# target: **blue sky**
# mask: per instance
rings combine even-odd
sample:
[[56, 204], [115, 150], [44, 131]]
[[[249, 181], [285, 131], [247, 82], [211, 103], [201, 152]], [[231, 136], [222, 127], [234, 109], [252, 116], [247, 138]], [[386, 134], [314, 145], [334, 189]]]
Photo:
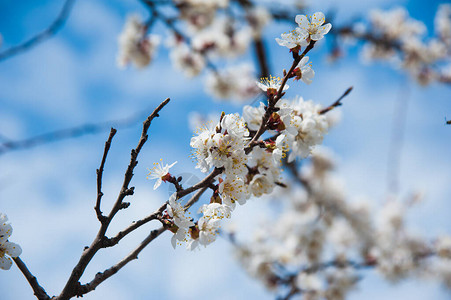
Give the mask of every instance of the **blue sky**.
[[[241, 112], [241, 106], [212, 101], [203, 91], [202, 78], [186, 79], [171, 67], [164, 47], [160, 48], [157, 60], [148, 68], [142, 71], [131, 68], [120, 71], [116, 66], [117, 38], [127, 14], [135, 12], [147, 15], [137, 0], [122, 1], [78, 0], [66, 25], [57, 36], [28, 52], [0, 63], [0, 133], [14, 140], [54, 130], [87, 123], [118, 119], [154, 107], [167, 97], [173, 99], [151, 126], [150, 139], [140, 157], [133, 182], [136, 192], [131, 205], [112, 225], [111, 233], [121, 228], [147, 211], [154, 211], [168, 195], [167, 185], [154, 193], [153, 183], [146, 180], [147, 168], [162, 157], [166, 162], [179, 161], [174, 169], [176, 173], [192, 172], [200, 177], [189, 157], [192, 132], [188, 127], [187, 113], [194, 110], [202, 112]], [[351, 49], [347, 57], [332, 65], [325, 60], [326, 43], [320, 43], [310, 56], [316, 75], [313, 85], [289, 89], [287, 96], [301, 95], [327, 105], [334, 101], [349, 86], [354, 86], [354, 90], [341, 107], [342, 121], [325, 137], [325, 145], [333, 149], [339, 159], [338, 173], [342, 176], [352, 197], [360, 195], [370, 198], [376, 205], [384, 201], [387, 189], [387, 161], [394, 104], [401, 97], [410, 97], [400, 172], [401, 195], [422, 190], [425, 199], [413, 211], [409, 221], [418, 234], [430, 236], [451, 231], [449, 216], [451, 188], [448, 181], [451, 176], [451, 128], [443, 125], [445, 116], [451, 117], [451, 88], [435, 84], [424, 89], [387, 64], [362, 65], [356, 49]], [[0, 211], [8, 214], [15, 230], [11, 239], [23, 247], [22, 257], [50, 294], [58, 293], [85, 245], [89, 244], [98, 227], [93, 208], [96, 194], [95, 171], [99, 164], [108, 132], [41, 146], [33, 149], [8, 153], [0, 156]], [[150, 293], [162, 299], [199, 299], [206, 295], [211, 299], [273, 298], [260, 284], [247, 276], [234, 260], [229, 245], [221, 239], [206, 249], [192, 253], [181, 248], [174, 251], [169, 243], [170, 235], [166, 233], [142, 253], [138, 261], [130, 264], [84, 299], [129, 299], [131, 293], [134, 299], [147, 299]], [[0, 2], [0, 31], [4, 39], [2, 50], [21, 41], [49, 25], [58, 13], [63, 1], [4, 1]], [[450, 297], [437, 284], [410, 280], [398, 286], [387, 285], [373, 271], [368, 273], [359, 290], [353, 293], [351, 299], [398, 299], [446, 299]], [[389, 8], [398, 5], [406, 6], [414, 17], [424, 20], [431, 31], [433, 16], [439, 2], [377, 0], [373, 1], [345, 0], [338, 6], [332, 1], [316, 1], [311, 11], [337, 8], [338, 23], [363, 14], [372, 7]], [[104, 212], [117, 195], [129, 157], [130, 148], [135, 147], [140, 134], [140, 124], [118, 131], [109, 155], [104, 177]], [[124, 255], [157, 224], [152, 224], [114, 248], [100, 252], [87, 271], [84, 280], [90, 280], [95, 273], [113, 264]], [[14, 268], [8, 272], [0, 272], [1, 299], [33, 299], [32, 292], [19, 272]], [[286, 24], [274, 26], [267, 35], [272, 71], [288, 67], [290, 57], [286, 50], [275, 43], [273, 39], [290, 28]], [[260, 204], [254, 201], [236, 211], [233, 222], [249, 219], [257, 223]], [[167, 32], [158, 27], [163, 36]]]

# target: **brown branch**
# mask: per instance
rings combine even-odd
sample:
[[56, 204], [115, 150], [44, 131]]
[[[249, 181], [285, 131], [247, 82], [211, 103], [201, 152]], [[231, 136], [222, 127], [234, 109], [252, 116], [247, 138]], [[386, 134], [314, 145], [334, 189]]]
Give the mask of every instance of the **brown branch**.
[[194, 195], [192, 197], [187, 203], [184, 208], [185, 208], [186, 211], [188, 209], [197, 202], [201, 196], [201, 195], [210, 187], [206, 186], [202, 188]]
[[141, 2], [149, 8], [152, 16], [161, 20], [166, 26], [168, 28], [177, 36], [184, 40], [187, 44], [190, 49], [194, 52], [201, 55], [205, 61], [206, 65], [212, 72], [216, 74], [218, 73], [217, 68], [211, 61], [204, 52], [192, 48], [190, 44], [190, 39], [184, 34], [175, 26], [174, 21], [179, 18], [172, 19], [168, 18], [164, 14], [157, 10], [155, 1], [147, 0], [141, 0]]
[[12, 47], [0, 53], [0, 61], [2, 61], [24, 52], [38, 45], [47, 40], [53, 36], [62, 28], [66, 21], [70, 13], [73, 6], [74, 0], [66, 0], [57, 18], [48, 28], [31, 38], [21, 44]]
[[305, 49], [301, 55], [294, 51], [293, 56], [294, 60], [290, 69], [285, 75], [278, 90], [276, 95], [272, 95], [268, 100], [268, 104], [265, 113], [262, 118], [262, 122], [259, 128], [253, 137], [249, 144], [245, 149], [246, 154], [250, 153], [253, 147], [259, 143], [258, 140], [262, 134], [266, 131], [267, 127], [267, 123], [272, 113], [276, 111], [275, 106], [278, 100], [282, 98], [284, 94], [283, 90], [287, 82], [294, 70], [305, 55], [311, 50], [312, 50], [316, 42], [312, 40], [309, 44]]
[[144, 122], [141, 137], [136, 148], [131, 150], [131, 159], [124, 176], [124, 179], [121, 190], [114, 205], [106, 219], [102, 222], [99, 230], [94, 240], [90, 246], [85, 248], [77, 264], [74, 268], [63, 290], [59, 296], [54, 299], [65, 300], [70, 298], [79, 294], [79, 280], [87, 266], [99, 249], [108, 247], [108, 240], [105, 235], [109, 225], [116, 214], [120, 209], [125, 207], [123, 200], [126, 196], [133, 194], [133, 187], [129, 189], [129, 184], [133, 176], [133, 171], [137, 164], [137, 158], [143, 146], [148, 138], [147, 132], [153, 119], [159, 116], [158, 112], [171, 100], [168, 98], [162, 102]]
[[78, 288], [78, 292], [76, 296], [79, 297], [94, 290], [100, 284], [110, 277], [115, 274], [127, 264], [133, 260], [138, 259], [138, 254], [151, 242], [165, 231], [166, 231], [166, 227], [159, 227], [161, 228], [151, 231], [150, 233], [141, 243], [138, 247], [116, 264], [102, 272], [97, 273], [92, 281], [84, 285], [80, 285]]
[[186, 189], [177, 192], [177, 198], [181, 198], [197, 190], [202, 188], [207, 187], [212, 183], [215, 177], [223, 172], [224, 168], [215, 168], [209, 175], [202, 180], [196, 184]]
[[99, 169], [96, 170], [97, 178], [97, 197], [96, 204], [94, 209], [95, 209], [98, 220], [102, 223], [105, 221], [106, 217], [103, 215], [100, 207], [101, 203], [101, 199], [103, 195], [103, 192], [101, 191], [102, 183], [102, 177], [107, 155], [109, 151], [112, 140], [117, 131], [117, 130], [113, 128], [112, 127], [108, 138], [105, 144], [104, 152]]
[[107, 247], [111, 247], [119, 243], [119, 241], [127, 235], [140, 227], [145, 224], [153, 220], [158, 220], [161, 216], [161, 215], [166, 208], [167, 206], [167, 202], [166, 202], [156, 211], [148, 216], [140, 220], [133, 223], [123, 230], [118, 233], [114, 237], [110, 238]]
[[13, 259], [19, 269], [25, 277], [32, 288], [35, 296], [40, 300], [49, 300], [50, 298], [43, 287], [39, 285], [39, 284], [36, 277], [30, 272], [26, 265], [20, 258], [20, 257], [13, 258]]
[[[99, 285], [107, 279], [118, 272], [120, 269], [133, 260], [138, 258], [138, 254], [151, 242], [165, 231], [166, 229], [164, 226], [152, 231], [145, 240], [143, 240], [139, 246], [132, 252], [116, 264], [102, 272], [97, 273], [94, 279], [89, 283], [79, 286], [78, 289], [77, 296], [81, 296], [94, 290]], [[145, 218], [134, 223], [124, 230], [118, 233], [115, 237], [110, 239], [113, 244], [110, 245], [113, 246], [116, 244], [125, 236], [151, 220], [157, 219], [166, 208], [167, 206], [167, 202], [161, 206], [159, 210]], [[189, 200], [185, 206], [185, 209], [187, 209], [197, 202], [200, 197], [208, 188], [208, 186], [202, 188]]]
[[333, 103], [327, 107], [323, 109], [319, 112], [320, 116], [322, 114], [324, 114], [330, 111], [336, 107], [340, 106], [342, 105], [341, 100], [347, 96], [353, 89], [353, 87], [351, 86], [344, 92], [342, 96], [341, 96]]
[[[254, 37], [253, 42], [255, 53], [257, 57], [258, 62], [260, 69], [260, 77], [269, 77], [270, 73], [270, 70], [268, 64], [266, 52], [266, 48], [264, 42], [261, 37]], [[247, 0], [236, 0], [237, 3], [241, 6], [249, 13], [249, 9], [255, 6], [251, 1]]]
[[257, 57], [260, 69], [260, 77], [269, 77], [270, 73], [269, 65], [268, 64], [266, 51], [267, 51], [263, 40], [259, 37], [254, 39], [254, 47]]

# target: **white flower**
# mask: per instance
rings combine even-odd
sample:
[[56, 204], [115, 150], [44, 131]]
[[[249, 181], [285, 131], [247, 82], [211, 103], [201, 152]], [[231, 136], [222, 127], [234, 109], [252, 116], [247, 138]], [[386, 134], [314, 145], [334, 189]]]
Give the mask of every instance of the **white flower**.
[[153, 168], [149, 173], [147, 178], [150, 179], [157, 179], [157, 180], [154, 186], [154, 190], [155, 190], [161, 185], [162, 181], [166, 181], [165, 182], [169, 179], [170, 175], [169, 173], [169, 169], [177, 163], [177, 161], [171, 164], [172, 165], [167, 165], [163, 167], [163, 163], [162, 159], [160, 159], [160, 163], [154, 163], [154, 167]]
[[249, 138], [249, 132], [243, 119], [237, 114], [228, 114], [223, 117], [221, 123], [212, 129], [204, 128], [199, 131], [197, 136], [192, 137], [190, 145], [193, 149], [193, 154], [198, 163], [196, 168], [200, 168], [202, 172], [206, 172], [212, 167], [220, 168], [224, 167], [226, 174], [243, 175], [247, 172], [245, 165], [247, 158], [244, 149]]
[[205, 204], [201, 206], [198, 212], [203, 214], [205, 218], [211, 219], [212, 218], [221, 219], [226, 218], [230, 218], [231, 214], [231, 210], [229, 206], [223, 204], [215, 203], [210, 203], [209, 205]]
[[180, 44], [175, 45], [169, 55], [171, 60], [175, 67], [183, 72], [185, 76], [190, 78], [195, 76], [199, 74], [204, 68], [206, 64], [205, 60], [202, 55], [190, 49], [189, 46], [183, 43], [178, 43]]
[[248, 105], [244, 106], [243, 109], [243, 119], [245, 120], [249, 130], [256, 131], [258, 130], [261, 125], [263, 115], [265, 114], [265, 106], [261, 101], [259, 107], [255, 107]]
[[300, 29], [302, 33], [307, 34], [310, 38], [312, 40], [316, 41], [322, 39], [330, 30], [332, 26], [330, 23], [323, 25], [325, 21], [325, 15], [321, 12], [316, 12], [311, 18], [310, 16], [311, 22], [306, 15], [296, 15], [295, 22], [298, 23]]
[[269, 177], [261, 174], [258, 174], [254, 176], [253, 177], [249, 184], [249, 189], [252, 194], [257, 197], [260, 197], [264, 194], [268, 194], [272, 192], [274, 187], [274, 182], [271, 181]]
[[202, 245], [206, 246], [216, 240], [217, 233], [220, 226], [220, 220], [215, 218], [209, 218], [201, 217], [198, 222], [199, 232], [199, 243]]
[[146, 30], [138, 15], [129, 16], [123, 30], [118, 39], [119, 48], [119, 52], [117, 60], [119, 67], [125, 67], [131, 61], [137, 68], [142, 68], [148, 65], [153, 58], [160, 42], [160, 37], [156, 35], [145, 36]]
[[14, 243], [8, 241], [8, 240], [12, 233], [12, 229], [11, 224], [7, 223], [8, 219], [5, 214], [0, 213], [0, 268], [4, 270], [10, 270], [12, 263], [10, 256], [14, 258], [20, 256], [22, 252], [22, 250], [20, 246]]
[[179, 245], [183, 242], [187, 242], [187, 237], [186, 237], [188, 232], [187, 229], [179, 227], [176, 233], [172, 236], [171, 240], [171, 244], [175, 250], [177, 243], [177, 241]]
[[294, 49], [294, 48], [307, 46], [308, 44], [307, 37], [308, 39], [308, 34], [300, 29], [301, 28], [296, 28], [296, 29], [291, 31], [291, 32], [281, 34], [281, 39], [277, 38], [275, 39], [277, 43], [281, 46], [287, 47], [289, 49]]
[[438, 255], [443, 258], [451, 259], [451, 236], [442, 236], [438, 238], [435, 244], [435, 249]]
[[234, 57], [243, 54], [247, 49], [252, 38], [252, 29], [248, 26], [244, 26], [240, 28], [236, 28], [230, 23], [229, 18], [221, 17], [219, 18], [215, 18], [211, 25], [196, 33], [192, 38], [191, 43], [193, 48], [198, 52], [209, 56], [210, 57]]
[[322, 143], [323, 137], [328, 129], [328, 125], [326, 117], [320, 114], [321, 106], [313, 103], [313, 101], [304, 101], [302, 97], [298, 97], [292, 101], [279, 101], [276, 106], [283, 108], [287, 108], [291, 109], [291, 117], [290, 124], [286, 124], [287, 128], [283, 131], [281, 137], [279, 138], [279, 143], [284, 142], [291, 151], [287, 160], [290, 162], [294, 160], [297, 155], [303, 158], [307, 157], [315, 145]]
[[409, 18], [408, 12], [403, 8], [399, 7], [388, 11], [384, 11], [377, 9], [370, 11], [370, 21], [373, 27], [377, 30], [388, 39], [396, 39], [407, 40], [414, 37], [417, 37], [422, 34], [426, 31], [426, 26], [422, 22]]
[[181, 204], [177, 201], [176, 197], [176, 193], [175, 193], [171, 195], [167, 209], [168, 214], [172, 219], [173, 217], [174, 224], [178, 226], [180, 228], [184, 228], [186, 229], [194, 225], [190, 218], [185, 215], [185, 210]]
[[434, 24], [435, 30], [440, 37], [442, 39], [448, 42], [449, 44], [451, 41], [451, 4], [441, 4], [438, 9], [434, 20]]
[[[279, 179], [280, 171], [280, 160], [283, 153], [283, 149], [279, 148], [278, 142], [269, 144], [269, 148], [263, 149], [259, 147], [254, 147], [250, 155], [248, 162], [248, 167], [255, 168], [254, 172], [258, 172], [260, 174], [264, 175], [273, 186], [275, 181]], [[257, 182], [261, 180], [256, 179], [256, 183], [261, 184]], [[268, 151], [272, 149], [272, 153]], [[272, 187], [268, 189], [272, 189]]]
[[305, 83], [307, 84], [311, 84], [315, 73], [311, 67], [311, 63], [309, 64], [308, 65], [309, 58], [308, 56], [304, 56], [301, 60], [297, 66], [293, 71], [296, 80], [301, 80]]
[[225, 204], [233, 209], [235, 206], [235, 202], [237, 202], [241, 205], [243, 205], [249, 197], [248, 191], [246, 186], [242, 178], [236, 177], [232, 178], [226, 177], [226, 179], [222, 181], [219, 185], [219, 192], [222, 196], [223, 204]]
[[259, 90], [255, 85], [255, 80], [254, 71], [251, 65], [244, 64], [224, 68], [215, 73], [212, 72], [207, 75], [206, 82], [206, 90], [215, 97], [219, 99], [229, 99], [241, 101], [246, 100], [257, 95]]
[[[261, 78], [260, 82], [256, 82], [257, 86], [268, 94], [276, 94], [280, 87], [282, 83], [282, 78], [278, 77], [270, 76], [269, 78], [265, 77]], [[283, 88], [283, 91], [287, 90], [289, 87], [286, 83]]]
[[320, 279], [317, 274], [311, 274], [303, 272], [300, 272], [296, 278], [296, 285], [301, 289], [309, 292], [310, 293], [315, 292], [319, 292], [322, 288], [322, 283]]
[[248, 10], [247, 19], [252, 28], [252, 34], [254, 38], [258, 38], [261, 36], [263, 27], [269, 23], [272, 19], [272, 17], [271, 13], [267, 9], [262, 6], [253, 6], [252, 8]]

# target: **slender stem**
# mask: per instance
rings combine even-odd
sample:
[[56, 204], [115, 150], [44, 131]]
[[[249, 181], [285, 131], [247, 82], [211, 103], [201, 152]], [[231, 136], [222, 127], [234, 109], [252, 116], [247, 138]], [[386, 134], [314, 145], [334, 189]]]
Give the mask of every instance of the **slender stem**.
[[138, 259], [138, 254], [151, 242], [165, 231], [166, 231], [166, 227], [160, 227], [159, 229], [153, 230], [150, 233], [140, 244], [138, 247], [116, 264], [102, 272], [97, 273], [94, 279], [90, 282], [84, 285], [79, 285], [79, 292], [78, 296], [81, 296], [92, 291], [99, 285], [107, 279], [115, 274], [127, 264], [133, 260]]
[[137, 158], [143, 146], [148, 138], [147, 132], [153, 119], [159, 116], [158, 112], [171, 100], [168, 98], [160, 104], [144, 122], [141, 137], [136, 148], [132, 149], [130, 162], [125, 173], [122, 188], [114, 205], [106, 219], [102, 222], [99, 230], [95, 238], [89, 247], [85, 248], [77, 264], [74, 268], [62, 292], [56, 299], [61, 300], [65, 300], [74, 296], [78, 296], [80, 292], [79, 288], [80, 286], [79, 279], [83, 274], [87, 266], [99, 249], [108, 247], [108, 240], [105, 235], [109, 225], [116, 214], [120, 209], [124, 207], [123, 199], [127, 196], [133, 194], [133, 188], [129, 188], [129, 184], [133, 176], [133, 171], [137, 164]]
[[165, 210], [167, 206], [167, 202], [166, 201], [159, 209], [153, 213], [142, 219], [133, 223], [123, 230], [118, 233], [114, 237], [110, 238], [110, 242], [107, 247], [110, 247], [116, 245], [123, 238], [127, 235], [140, 227], [145, 224], [153, 220], [158, 220], [163, 212]]
[[34, 47], [50, 38], [56, 34], [63, 26], [68, 17], [73, 6], [74, 0], [66, 0], [56, 20], [46, 29], [33, 37], [22, 43], [16, 46], [14, 46], [0, 53], [0, 61], [2, 61], [19, 54], [24, 52]]
[[204, 187], [208, 187], [213, 181], [216, 176], [222, 173], [224, 169], [222, 168], [215, 168], [210, 174], [201, 181], [194, 185], [186, 189], [177, 192], [177, 197], [180, 198], [184, 197], [184, 196]]
[[318, 113], [320, 114], [324, 114], [330, 111], [336, 107], [340, 106], [342, 105], [341, 100], [345, 97], [352, 91], [353, 87], [349, 87], [336, 101], [327, 107], [323, 109]]
[[17, 258], [13, 258], [14, 262], [15, 262], [19, 269], [25, 277], [32, 288], [34, 292], [34, 295], [40, 300], [46, 300], [50, 299], [50, 298], [43, 287], [39, 285], [39, 284], [36, 277], [30, 272], [26, 265], [21, 259], [20, 257], [15, 257]]
[[301, 55], [299, 55], [295, 52], [293, 52], [293, 56], [294, 60], [290, 69], [284, 77], [279, 88], [276, 95], [271, 96], [268, 100], [268, 105], [259, 128], [249, 143], [248, 147], [245, 148], [245, 153], [248, 154], [257, 143], [258, 145], [258, 140], [262, 134], [266, 131], [267, 127], [267, 123], [271, 115], [274, 111], [275, 105], [278, 100], [282, 98], [284, 94], [283, 90], [288, 80], [296, 67], [301, 60], [314, 46], [316, 42], [312, 40], [309, 44], [305, 49]]
[[101, 223], [104, 222], [106, 217], [103, 215], [100, 207], [101, 203], [101, 199], [103, 195], [103, 192], [101, 191], [102, 185], [102, 179], [104, 167], [106, 160], [106, 158], [110, 148], [112, 140], [117, 131], [116, 129], [112, 128], [111, 129], [108, 139], [105, 144], [104, 152], [99, 169], [96, 170], [97, 178], [97, 198], [95, 208], [96, 214], [98, 219]]

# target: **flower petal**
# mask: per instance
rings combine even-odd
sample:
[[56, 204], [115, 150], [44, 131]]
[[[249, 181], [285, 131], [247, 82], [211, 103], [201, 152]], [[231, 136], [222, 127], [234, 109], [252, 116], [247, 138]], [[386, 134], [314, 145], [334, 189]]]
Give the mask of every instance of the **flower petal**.
[[10, 258], [5, 256], [1, 256], [3, 257], [0, 257], [0, 269], [7, 270], [9, 270], [11, 268], [12, 262]]
[[298, 64], [297, 68], [298, 67], [301, 68], [307, 64], [309, 60], [309, 56], [304, 56]]
[[4, 222], [3, 224], [0, 224], [0, 245], [3, 245], [6, 241], [11, 235], [13, 230], [10, 224]]
[[173, 248], [176, 249], [177, 240], [176, 235], [177, 234], [174, 234], [171, 239], [171, 243]]
[[312, 25], [313, 23], [317, 26], [321, 26], [320, 25], [324, 24], [325, 20], [325, 16], [324, 13], [321, 12], [317, 12], [313, 14], [312, 19]]
[[13, 257], [17, 257], [21, 255], [22, 251], [21, 247], [18, 244], [10, 242], [6, 242], [6, 243], [4, 246], [5, 251], [9, 256]]
[[155, 190], [161, 185], [162, 181], [162, 179], [160, 178], [158, 178], [155, 184], [153, 189]]
[[315, 34], [311, 35], [311, 39], [316, 41], [322, 39], [326, 33], [327, 34], [329, 32], [332, 26], [330, 23], [329, 23], [325, 25], [320, 27]]
[[264, 91], [267, 91], [268, 87], [265, 85], [259, 82], [256, 82], [257, 86]]
[[295, 20], [295, 21], [299, 26], [301, 28], [307, 30], [310, 25], [310, 23], [307, 17], [308, 16], [302, 15], [296, 15]]

